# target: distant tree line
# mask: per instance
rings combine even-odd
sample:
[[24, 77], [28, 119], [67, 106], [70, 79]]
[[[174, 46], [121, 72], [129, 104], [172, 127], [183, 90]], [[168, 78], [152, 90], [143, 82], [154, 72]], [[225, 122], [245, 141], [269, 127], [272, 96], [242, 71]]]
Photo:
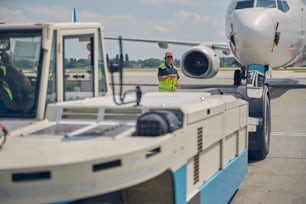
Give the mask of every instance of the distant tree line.
[[[143, 59], [133, 60], [129, 60], [128, 54], [125, 54], [124, 57], [123, 61], [123, 65], [124, 67], [135, 68], [156, 68], [163, 63], [164, 63], [164, 59], [153, 58]], [[65, 59], [64, 61], [65, 67], [69, 68], [73, 68], [89, 66], [90, 64], [88, 60], [89, 59], [79, 59], [71, 58], [69, 59]], [[230, 57], [220, 57], [220, 66], [223, 67], [235, 67], [239, 66], [239, 65], [235, 59], [236, 58]], [[37, 67], [38, 63], [36, 62], [31, 61], [27, 60], [17, 60], [13, 62], [17, 65], [17, 66], [25, 68], [30, 68]], [[107, 63], [119, 64], [119, 55], [118, 55], [114, 58], [109, 58], [108, 54], [107, 56]], [[175, 67], [180, 67], [180, 60], [175, 58], [174, 63]]]
[[[155, 68], [164, 63], [164, 60], [162, 59], [157, 58], [153, 58], [134, 60], [129, 60], [128, 54], [125, 54], [123, 61], [123, 63], [124, 67], [139, 68]], [[220, 66], [223, 67], [235, 67], [239, 66], [239, 64], [234, 57], [220, 57]], [[119, 55], [116, 55], [116, 57], [111, 59], [110, 59], [108, 53], [107, 55], [107, 59], [108, 63], [112, 63], [117, 64], [119, 63]], [[174, 65], [178, 67], [180, 67], [180, 60], [175, 58], [174, 61]]]
[[[123, 63], [124, 67], [139, 68], [151, 68], [157, 67], [163, 63], [165, 62], [161, 59], [155, 58], [142, 59], [134, 60], [129, 60], [128, 54], [125, 54], [123, 61]], [[119, 55], [116, 55], [116, 57], [111, 59], [107, 53], [106, 57], [107, 57], [108, 64], [111, 63], [118, 64], [119, 62]], [[174, 59], [174, 65], [178, 67], [180, 66], [180, 60], [178, 59]]]

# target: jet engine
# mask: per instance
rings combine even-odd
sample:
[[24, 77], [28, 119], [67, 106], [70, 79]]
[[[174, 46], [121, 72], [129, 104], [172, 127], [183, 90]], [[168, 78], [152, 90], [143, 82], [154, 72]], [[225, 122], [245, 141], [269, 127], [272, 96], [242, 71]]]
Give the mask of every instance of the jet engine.
[[220, 61], [218, 56], [217, 55], [214, 50], [209, 47], [205, 46], [195, 46], [190, 49], [183, 54], [181, 58], [181, 68], [185, 76], [192, 78], [202, 78], [202, 79], [214, 77], [217, 73], [219, 69], [220, 65]]

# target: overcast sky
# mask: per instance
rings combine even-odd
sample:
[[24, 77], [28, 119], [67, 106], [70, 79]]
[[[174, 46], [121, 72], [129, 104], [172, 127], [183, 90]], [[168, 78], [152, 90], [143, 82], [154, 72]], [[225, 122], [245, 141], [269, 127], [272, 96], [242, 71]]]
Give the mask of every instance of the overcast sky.
[[[176, 40], [196, 42], [226, 42], [225, 31], [225, 13], [230, 0], [0, 0], [0, 22], [10, 23], [39, 22], [67, 22], [71, 21], [72, 11], [74, 7], [77, 11], [77, 20], [81, 22], [86, 22], [91, 21], [100, 22], [105, 28], [105, 36], [119, 36], [135, 38], [170, 40]], [[188, 49], [188, 47], [176, 46], [170, 46], [168, 50], [160, 49], [154, 44], [128, 43], [124, 43], [124, 52], [128, 52], [131, 58], [162, 57], [166, 51], [172, 51], [178, 59], [184, 50]], [[117, 42], [106, 43], [106, 51], [111, 55], [117, 51], [118, 47]]]

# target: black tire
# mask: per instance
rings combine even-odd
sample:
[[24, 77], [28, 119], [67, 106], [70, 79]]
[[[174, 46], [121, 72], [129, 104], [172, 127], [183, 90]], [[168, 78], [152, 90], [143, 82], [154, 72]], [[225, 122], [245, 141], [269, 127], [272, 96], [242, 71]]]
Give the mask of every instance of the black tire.
[[250, 115], [252, 117], [258, 117], [262, 119], [262, 122], [257, 126], [256, 131], [257, 132], [250, 132], [249, 135], [249, 159], [254, 160], [260, 160], [265, 159], [270, 150], [270, 146], [271, 124], [271, 111], [270, 100], [267, 87], [265, 87], [264, 90], [263, 94], [264, 94], [262, 98], [256, 100], [250, 103], [250, 110], [254, 110], [253, 111]]
[[235, 70], [234, 73], [234, 85], [237, 86], [241, 85], [241, 70]]

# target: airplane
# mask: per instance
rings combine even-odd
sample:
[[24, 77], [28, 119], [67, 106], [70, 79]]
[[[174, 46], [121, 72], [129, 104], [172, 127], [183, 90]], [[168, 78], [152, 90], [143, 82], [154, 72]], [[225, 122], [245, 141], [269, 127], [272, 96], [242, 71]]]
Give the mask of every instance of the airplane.
[[[305, 38], [306, 17], [305, 12], [306, 0], [232, 0], [227, 7], [225, 23], [225, 29], [228, 43], [209, 43], [156, 40], [152, 40], [115, 37], [105, 37], [106, 40], [118, 40], [150, 43], [158, 43], [159, 47], [166, 48], [171, 44], [192, 46], [182, 54], [180, 66], [184, 75], [191, 78], [205, 79], [214, 77], [217, 73], [220, 65], [218, 56], [216, 50], [220, 50], [225, 54], [232, 54], [240, 64], [240, 69], [235, 70], [234, 75], [234, 83], [237, 87], [235, 94], [249, 102], [249, 118], [260, 118], [257, 123], [255, 132], [249, 134], [249, 154], [250, 158], [265, 158], [269, 151], [271, 128], [271, 115], [269, 85], [265, 81], [267, 74], [271, 74], [273, 68], [296, 66], [302, 65], [306, 63], [306, 36]], [[253, 81], [252, 76], [259, 76], [255, 79], [260, 80], [264, 79], [262, 83], [248, 83]], [[261, 87], [249, 87], [253, 84], [261, 84]], [[242, 79], [246, 79], [246, 86], [242, 86]], [[259, 72], [265, 75], [259, 74], [254, 74]]]
[[[306, 24], [305, 6], [306, 0], [232, 0], [229, 4], [227, 9], [225, 23], [227, 43], [214, 43], [206, 44], [198, 42], [169, 41], [161, 40], [154, 40], [127, 38], [122, 38], [123, 41], [128, 41], [154, 43], [158, 43], [160, 48], [168, 48], [169, 44], [192, 46], [181, 56], [181, 68], [183, 72], [187, 77], [196, 78], [211, 78], [215, 76], [219, 69], [219, 60], [215, 51], [220, 50], [227, 55], [231, 53], [241, 65], [242, 68], [252, 64], [259, 64], [266, 65], [270, 68], [276, 68], [292, 66], [297, 66], [305, 64], [306, 60], [305, 34]], [[108, 40], [119, 40], [115, 37], [104, 37]]]
[[267, 64], [274, 68], [289, 66], [297, 66], [305, 64], [306, 57], [305, 36], [306, 17], [305, 12], [306, 0], [234, 0], [229, 4], [226, 16], [226, 33], [232, 53], [239, 61], [242, 65], [257, 64]]

